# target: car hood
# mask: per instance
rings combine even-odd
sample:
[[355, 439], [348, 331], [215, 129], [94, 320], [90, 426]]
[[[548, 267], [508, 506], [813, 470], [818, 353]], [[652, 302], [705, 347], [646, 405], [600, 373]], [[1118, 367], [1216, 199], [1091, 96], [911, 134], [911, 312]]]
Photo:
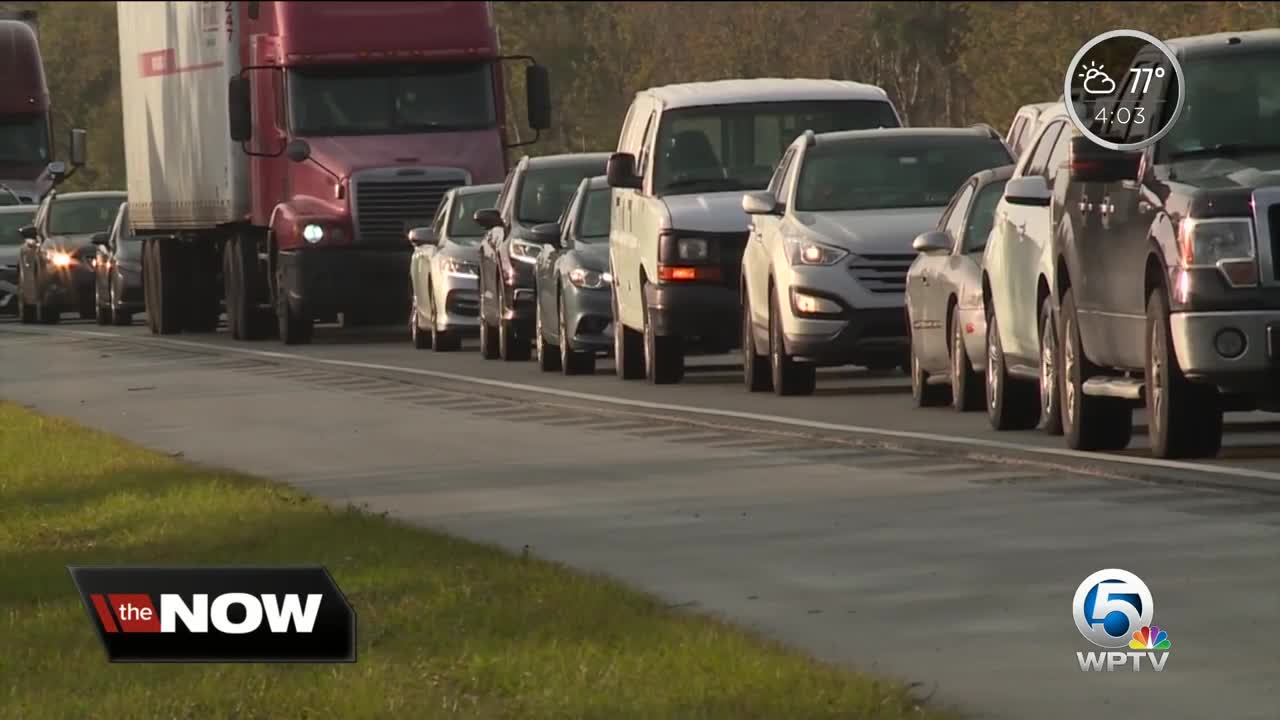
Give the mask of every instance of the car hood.
[[576, 263], [584, 269], [603, 272], [609, 269], [609, 245], [606, 241], [587, 244], [580, 243], [575, 245], [572, 252]]
[[480, 248], [479, 244], [471, 245], [466, 245], [455, 242], [446, 242], [440, 246], [437, 255], [442, 257], [454, 258], [464, 262], [473, 263], [479, 263], [480, 255]]
[[832, 212], [797, 212], [793, 218], [808, 232], [820, 237], [825, 241], [856, 253], [871, 254], [915, 254], [911, 244], [917, 235], [935, 228], [945, 207], [885, 209]]
[[668, 220], [663, 228], [690, 231], [713, 232], [744, 232], [748, 229], [749, 217], [742, 208], [742, 199], [745, 193], [741, 191], [681, 195], [669, 195], [662, 198], [668, 212]]

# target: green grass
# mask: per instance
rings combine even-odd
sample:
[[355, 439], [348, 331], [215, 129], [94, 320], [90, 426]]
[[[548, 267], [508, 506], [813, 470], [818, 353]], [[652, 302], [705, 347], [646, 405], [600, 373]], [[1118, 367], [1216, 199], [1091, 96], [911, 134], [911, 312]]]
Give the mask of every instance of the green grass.
[[[618, 583], [408, 526], [356, 509], [336, 509], [281, 485], [188, 464], [0, 401], [0, 718], [370, 718], [374, 717], [643, 718], [942, 718], [943, 713], [917, 708], [901, 687], [818, 662], [712, 619], [675, 610]], [[66, 564], [315, 564], [327, 566], [358, 612], [358, 661], [351, 665], [110, 665], [65, 569]]]

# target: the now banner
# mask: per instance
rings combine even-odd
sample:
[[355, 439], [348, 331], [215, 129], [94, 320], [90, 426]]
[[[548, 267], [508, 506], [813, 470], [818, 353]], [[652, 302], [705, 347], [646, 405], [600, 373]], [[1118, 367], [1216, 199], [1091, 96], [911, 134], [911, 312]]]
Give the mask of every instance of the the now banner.
[[71, 567], [67, 567], [111, 662], [252, 662], [275, 663], [316, 662], [346, 663], [356, 661], [356, 614], [326, 568], [318, 566], [260, 567]]

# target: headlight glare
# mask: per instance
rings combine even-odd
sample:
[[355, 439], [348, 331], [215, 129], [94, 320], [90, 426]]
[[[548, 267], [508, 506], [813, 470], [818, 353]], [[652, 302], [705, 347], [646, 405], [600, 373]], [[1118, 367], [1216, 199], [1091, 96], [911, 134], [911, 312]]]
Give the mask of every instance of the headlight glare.
[[47, 251], [47, 257], [50, 263], [56, 267], [63, 268], [70, 266], [73, 262], [73, 258], [70, 254], [63, 251]]
[[794, 238], [784, 238], [784, 246], [788, 258], [792, 265], [830, 266], [836, 263], [848, 255], [848, 251], [811, 240]]
[[321, 241], [324, 237], [324, 230], [319, 224], [311, 223], [304, 226], [302, 234], [305, 241], [311, 244], [315, 244]]

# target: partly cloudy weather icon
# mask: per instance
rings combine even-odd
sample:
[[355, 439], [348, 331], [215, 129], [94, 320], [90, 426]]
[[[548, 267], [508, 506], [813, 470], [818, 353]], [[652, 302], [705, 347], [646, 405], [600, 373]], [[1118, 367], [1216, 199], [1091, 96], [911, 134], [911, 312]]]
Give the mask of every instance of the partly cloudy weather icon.
[[1116, 88], [1116, 83], [1108, 74], [1103, 71], [1103, 65], [1091, 61], [1088, 65], [1081, 68], [1082, 72], [1077, 76], [1083, 78], [1083, 88], [1086, 93], [1092, 95], [1107, 95], [1113, 93]]

